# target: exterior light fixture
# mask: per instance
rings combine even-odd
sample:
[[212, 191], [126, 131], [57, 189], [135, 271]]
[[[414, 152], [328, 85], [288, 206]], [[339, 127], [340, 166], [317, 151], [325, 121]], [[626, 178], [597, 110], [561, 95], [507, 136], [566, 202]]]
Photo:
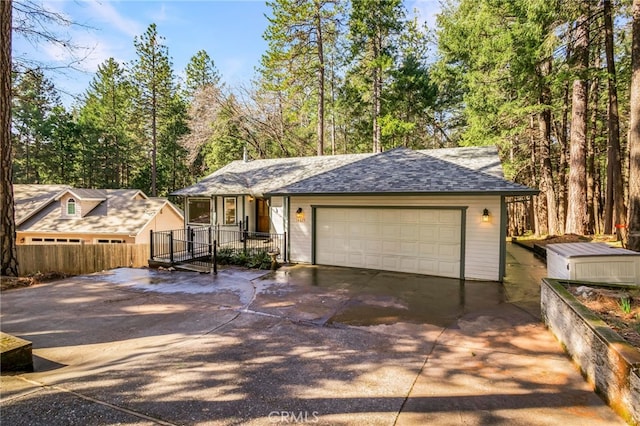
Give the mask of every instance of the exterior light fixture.
[[251, 195], [248, 196], [248, 201], [251, 202], [255, 201], [254, 200], [254, 197]]
[[304, 213], [301, 207], [299, 207], [296, 211], [296, 220], [299, 222], [304, 222]]
[[489, 212], [487, 208], [486, 207], [483, 211], [482, 217], [482, 221], [485, 222], [489, 222]]

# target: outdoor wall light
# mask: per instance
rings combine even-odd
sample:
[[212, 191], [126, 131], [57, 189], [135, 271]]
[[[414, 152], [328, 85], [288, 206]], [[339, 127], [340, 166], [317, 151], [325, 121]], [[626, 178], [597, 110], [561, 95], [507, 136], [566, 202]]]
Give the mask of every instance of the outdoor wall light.
[[304, 222], [304, 213], [301, 207], [299, 207], [296, 211], [296, 220], [299, 222]]
[[255, 201], [254, 200], [254, 197], [251, 195], [248, 196], [248, 201], [251, 202]]
[[486, 207], [483, 211], [482, 217], [482, 221], [485, 222], [489, 222], [489, 212], [487, 208]]

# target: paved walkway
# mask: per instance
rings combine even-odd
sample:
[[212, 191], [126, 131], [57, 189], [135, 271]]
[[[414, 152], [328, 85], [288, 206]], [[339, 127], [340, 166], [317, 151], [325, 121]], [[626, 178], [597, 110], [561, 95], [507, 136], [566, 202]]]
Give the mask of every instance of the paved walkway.
[[509, 247], [507, 283], [468, 282], [386, 272], [305, 266], [288, 267], [267, 275], [246, 271], [223, 271], [216, 277], [200, 274], [124, 269], [2, 293], [2, 330], [34, 342], [36, 372], [2, 377], [0, 403], [2, 423], [15, 425], [186, 424], [234, 425], [238, 424], [451, 425], [475, 424], [570, 425], [610, 425], [623, 423], [589, 388], [553, 337], [539, 321], [539, 280], [545, 268], [522, 248]]

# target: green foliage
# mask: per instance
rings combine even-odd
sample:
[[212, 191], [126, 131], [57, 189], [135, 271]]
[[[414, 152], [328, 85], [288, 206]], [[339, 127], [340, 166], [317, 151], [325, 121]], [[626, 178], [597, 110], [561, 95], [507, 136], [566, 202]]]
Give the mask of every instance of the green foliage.
[[59, 97], [51, 81], [46, 78], [42, 70], [34, 69], [14, 74], [12, 109], [12, 133], [14, 141], [14, 183], [52, 183], [49, 173], [54, 164], [52, 162], [55, 155], [56, 145], [53, 139], [54, 131], [54, 124], [60, 120], [60, 102]]
[[270, 269], [271, 265], [271, 258], [266, 251], [246, 252], [242, 250], [235, 250], [231, 248], [222, 248], [217, 251], [216, 258], [219, 264], [242, 266], [254, 269]]
[[111, 57], [100, 66], [84, 96], [84, 104], [80, 110], [78, 121], [82, 127], [85, 138], [83, 161], [84, 179], [97, 187], [112, 188], [129, 187], [135, 165], [141, 161], [140, 154], [143, 150], [138, 140], [134, 137], [136, 129], [132, 123], [133, 105], [132, 100], [133, 88], [124, 68]]
[[[148, 144], [150, 163], [150, 183], [144, 186], [152, 196], [159, 194], [167, 194], [177, 182], [177, 163], [179, 154], [176, 150], [178, 138], [185, 132], [186, 127], [177, 121], [171, 122], [174, 118], [173, 114], [176, 110], [184, 110], [176, 98], [178, 89], [175, 80], [167, 48], [163, 43], [164, 38], [158, 35], [156, 25], [152, 23], [143, 35], [134, 38], [134, 45], [136, 49], [137, 58], [132, 67], [132, 78], [136, 102], [134, 116], [141, 124], [136, 135], [141, 146]], [[161, 155], [163, 150], [169, 151], [171, 155]], [[162, 175], [158, 173], [161, 169], [166, 172]]]
[[631, 299], [628, 297], [624, 297], [620, 299], [619, 303], [620, 309], [621, 309], [623, 313], [628, 314], [631, 312]]
[[214, 62], [205, 50], [200, 50], [192, 57], [186, 67], [186, 89], [190, 96], [193, 96], [197, 91], [202, 89], [207, 86], [217, 86], [220, 82], [220, 76]]

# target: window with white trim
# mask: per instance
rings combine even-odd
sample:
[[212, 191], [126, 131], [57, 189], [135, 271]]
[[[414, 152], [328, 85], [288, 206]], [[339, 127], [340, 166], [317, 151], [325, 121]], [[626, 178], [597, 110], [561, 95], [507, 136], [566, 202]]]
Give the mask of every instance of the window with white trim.
[[224, 197], [224, 225], [235, 225], [237, 218], [237, 210], [236, 205], [237, 199], [234, 197]]
[[68, 217], [69, 216], [75, 216], [76, 214], [76, 202], [74, 198], [71, 198], [67, 200], [67, 209], [66, 209]]
[[211, 225], [211, 199], [207, 199], [189, 198], [187, 203], [188, 219], [188, 224], [202, 224]]

